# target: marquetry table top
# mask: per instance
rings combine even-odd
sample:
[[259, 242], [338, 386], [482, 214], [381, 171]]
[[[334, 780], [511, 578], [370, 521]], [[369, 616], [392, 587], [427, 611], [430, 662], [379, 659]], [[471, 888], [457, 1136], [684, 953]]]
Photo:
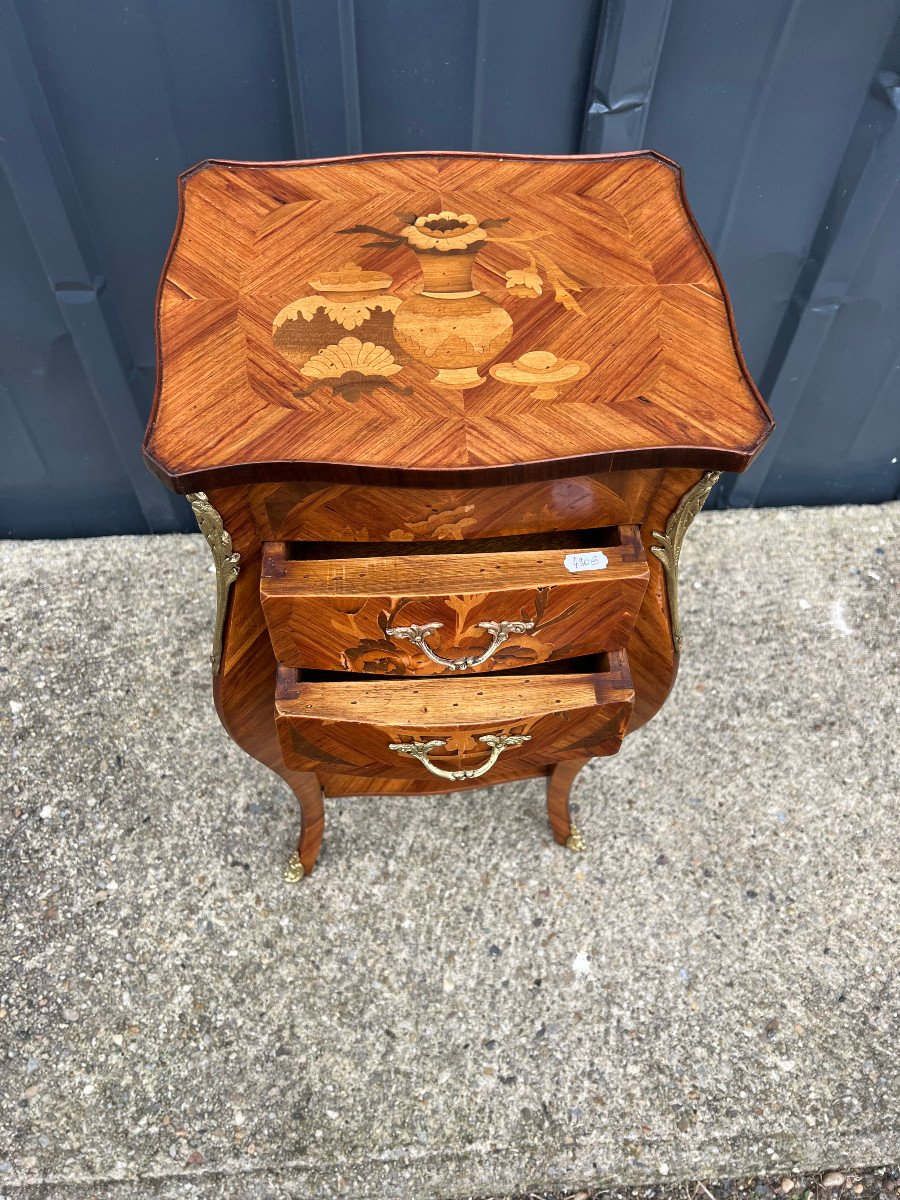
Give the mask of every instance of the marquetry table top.
[[179, 222], [158, 294], [158, 389], [144, 453], [152, 469], [180, 492], [230, 483], [296, 478], [465, 483], [661, 464], [743, 470], [767, 436], [772, 421], [743, 364], [722, 279], [685, 203], [680, 168], [653, 152], [559, 158], [440, 153], [400, 154], [281, 164], [205, 162], [182, 177]]

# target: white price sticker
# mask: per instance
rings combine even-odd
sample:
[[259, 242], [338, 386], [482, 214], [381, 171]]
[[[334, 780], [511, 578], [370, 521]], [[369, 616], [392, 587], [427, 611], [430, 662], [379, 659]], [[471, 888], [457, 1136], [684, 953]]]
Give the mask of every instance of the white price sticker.
[[609, 559], [602, 551], [593, 551], [595, 552], [575, 553], [567, 554], [564, 558], [564, 566], [571, 573], [602, 570], [607, 567]]

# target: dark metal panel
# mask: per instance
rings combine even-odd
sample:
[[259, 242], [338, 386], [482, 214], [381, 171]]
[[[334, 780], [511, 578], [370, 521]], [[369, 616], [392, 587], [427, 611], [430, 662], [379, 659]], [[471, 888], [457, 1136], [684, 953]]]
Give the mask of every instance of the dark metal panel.
[[117, 520], [136, 531], [148, 527], [94, 399], [70, 334], [4, 174], [0, 172], [0, 225], [4, 232], [4, 252], [0, 261], [0, 371], [0, 536], [63, 536], [95, 531]]
[[584, 97], [588, 84], [600, 9], [598, 0], [555, 0], [553, 21], [546, 21], [546, 0], [480, 0], [476, 49], [476, 71], [469, 148], [493, 152], [578, 153]]
[[[875, 71], [900, 71], [896, 40], [881, 58], [900, 0], [776, 0], [760, 5], [710, 0], [456, 0], [449, 20], [415, 0], [222, 0], [214, 4], [164, 0], [0, 0], [0, 105], [0, 219], [12, 245], [0, 268], [2, 383], [0, 387], [0, 532], [24, 535], [190, 528], [190, 514], [145, 472], [136, 454], [155, 376], [152, 314], [156, 281], [175, 219], [177, 173], [204, 157], [271, 159], [410, 148], [549, 152], [616, 150], [652, 145], [684, 163], [691, 202], [724, 267], [745, 351], [781, 422], [773, 445], [731, 491], [733, 504], [882, 499], [896, 488], [897, 330], [900, 325], [896, 181], [896, 113], [884, 105], [896, 92], [882, 79], [882, 99], [866, 99]], [[731, 479], [714, 493], [713, 502], [727, 503]]]
[[777, 0], [761, 5], [723, 3], [719, 0], [679, 0], [671, 14], [646, 133], [647, 142], [682, 162], [690, 202], [719, 262], [729, 288], [742, 347], [753, 375], [760, 374], [794, 288], [858, 115], [897, 14], [897, 0], [869, 0], [863, 8], [838, 0]]
[[450, 18], [439, 21], [440, 34], [436, 36], [433, 10], [424, 11], [419, 0], [394, 0], [390, 3], [363, 3], [357, 7], [357, 41], [359, 49], [359, 80], [363, 145], [367, 151], [432, 148], [463, 149], [469, 146], [475, 71], [475, 50], [478, 8], [477, 0], [456, 0]]
[[351, 0], [281, 0], [285, 50], [298, 154], [311, 157], [326, 157], [356, 152], [438, 147], [448, 149], [464, 147], [468, 142], [474, 81], [474, 48], [478, 0], [457, 0], [453, 21], [442, 22], [440, 37], [416, 0], [356, 4]]
[[[79, 202], [22, 34], [12, 10], [0, 11], [3, 18], [0, 48], [0, 111], [3, 115], [2, 162], [8, 185], [55, 298], [67, 341], [77, 355], [83, 379], [90, 384], [90, 403], [100, 419], [139, 506], [144, 530], [176, 527], [181, 516], [174, 499], [149, 478], [140, 456], [139, 445], [146, 414], [138, 411], [101, 296], [107, 282], [81, 250], [84, 246], [92, 260]], [[58, 430], [50, 423], [46, 435], [55, 436]]]
[[583, 153], [613, 152], [644, 147], [645, 130], [673, 0], [645, 0], [639, 5], [623, 0], [606, 0], [602, 7], [587, 109], [584, 122], [581, 149]]
[[[756, 467], [738, 481], [723, 479], [710, 503], [779, 503], [847, 496], [838, 483], [834, 464], [841, 451], [833, 435], [847, 425], [847, 413], [861, 408], [834, 386], [820, 393], [817, 406], [803, 406], [802, 424], [818, 420], [818, 428], [833, 431], [830, 447], [818, 446], [819, 469], [802, 470], [792, 450], [798, 431], [787, 432], [793, 410], [790, 389], [803, 393], [795, 376], [802, 357], [804, 379], [813, 371], [810, 330], [787, 330], [798, 306], [798, 283], [819, 258], [813, 244], [817, 230], [830, 221], [825, 209], [859, 113], [898, 11], [896, 0], [874, 0], [861, 10], [837, 0], [781, 0], [762, 6], [723, 4], [718, 0], [679, 0], [663, 13], [655, 8], [653, 21], [630, 28], [617, 3], [605, 12], [595, 68], [599, 99], [600, 146], [628, 149], [627, 139], [614, 140], [609, 133], [646, 120], [644, 141], [683, 162], [691, 204], [715, 252], [729, 286], [745, 356], [771, 402], [780, 428]], [[862, 246], [873, 234], [879, 202], [848, 217], [854, 236]], [[800, 337], [783, 378], [793, 382], [775, 391], [774, 361], [786, 354], [794, 332]], [[648, 39], [657, 46], [660, 17], [666, 18], [656, 78], [642, 53]], [[881, 489], [859, 485], [867, 497], [889, 495], [896, 484], [882, 477]], [[897, 280], [885, 282], [882, 297], [897, 296]], [[773, 486], [759, 491], [771, 465]], [[595, 115], [589, 109], [585, 128], [589, 131]], [[874, 390], [868, 391], [862, 404], [873, 403]], [[871, 178], [861, 184], [867, 196]], [[888, 176], [890, 156], [882, 159]]]
[[246, 0], [216, 0], [215, 5], [164, 0], [79, 0], [78, 5], [61, 5], [55, 0], [28, 0], [21, 4], [22, 22], [44, 97], [58, 135], [131, 355], [139, 367], [154, 371], [153, 309], [156, 285], [175, 222], [178, 174], [206, 157], [277, 159], [293, 155], [287, 90], [277, 11], [266, 3], [247, 5]]
[[455, 0], [451, 19], [441, 23], [438, 37], [433, 16], [418, 0], [375, 0], [355, 4], [350, 0], [280, 0], [298, 154], [314, 156], [410, 149], [467, 149], [559, 153], [577, 152], [580, 138], [582, 108], [598, 21], [599, 0], [555, 0], [553, 20], [548, 22], [546, 0]]
[[[731, 486], [727, 499], [736, 507], [757, 503], [834, 502], [846, 497], [848, 467], [858, 478], [870, 475], [866, 495], [886, 499], [895, 494], [900, 473], [885, 453], [892, 440], [895, 453], [900, 442], [900, 392], [896, 396], [895, 420], [882, 427], [880, 446], [861, 436], [868, 406], [894, 378], [900, 314], [900, 124], [898, 117], [899, 75], [882, 69], [876, 74], [823, 210], [807, 259], [761, 375], [761, 382], [780, 424], [759, 462]], [[892, 62], [900, 49], [900, 24], [884, 58]], [[866, 459], [850, 467], [846, 452], [851, 445]]]
[[294, 134], [294, 152], [289, 157], [328, 157], [360, 152], [363, 148], [356, 57], [355, 0], [279, 0], [282, 27], [285, 65], [290, 94], [290, 105]]
[[[895, 308], [893, 330], [890, 335], [895, 352], [883, 371], [881, 384], [870, 404], [861, 401], [865, 406], [864, 416], [855, 437], [833, 477], [831, 495], [834, 501], [845, 503], [873, 503], [900, 498], [900, 392], [900, 350], [897, 346], [894, 332], [900, 317]], [[807, 502], [793, 497], [795, 503]]]
[[[291, 155], [292, 139], [278, 17], [274, 7], [224, 0], [214, 6], [136, 0], [122, 6], [88, 0], [76, 6], [58, 5], [52, 0], [0, 1], [1, 46], [10, 59], [0, 66], [2, 140], [0, 159], [39, 259], [30, 279], [39, 281], [63, 322], [43, 318], [26, 332], [36, 356], [30, 375], [9, 380], [9, 395], [19, 411], [18, 428], [29, 428], [51, 470], [51, 478], [5, 494], [2, 529], [22, 536], [192, 528], [191, 512], [145, 470], [139, 449], [155, 376], [153, 310], [156, 285], [177, 212], [176, 175], [206, 156], [278, 158]], [[0, 470], [14, 445], [11, 438], [0, 450]], [[44, 420], [32, 423], [39, 391]], [[75, 350], [62, 349], [67, 336]], [[90, 478], [80, 481], [90, 462]]]
[[772, 375], [771, 400], [780, 421], [772, 445], [752, 469], [736, 480], [728, 498], [732, 505], [841, 502], [859, 495], [873, 501], [893, 498], [900, 482], [900, 373], [898, 369], [898, 331], [900, 327], [900, 179], [900, 127], [896, 113], [874, 97], [866, 107], [858, 133], [838, 178], [809, 262], [816, 268], [795, 296], [764, 376]]

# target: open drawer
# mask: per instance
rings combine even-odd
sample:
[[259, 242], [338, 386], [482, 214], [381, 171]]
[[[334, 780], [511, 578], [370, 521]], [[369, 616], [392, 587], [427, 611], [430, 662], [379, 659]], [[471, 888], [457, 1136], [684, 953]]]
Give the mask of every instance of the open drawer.
[[650, 574], [637, 526], [617, 526], [600, 530], [462, 542], [361, 544], [265, 543], [261, 584], [262, 604], [277, 660], [289, 666], [379, 674], [422, 676], [504, 670], [624, 647], [630, 636]]
[[488, 681], [343, 678], [316, 678], [317, 673], [279, 667], [276, 720], [285, 765], [293, 769], [367, 777], [429, 780], [429, 776], [461, 781], [486, 776], [486, 782], [497, 782], [571, 758], [588, 758], [617, 752], [633, 707], [634, 694], [625, 651], [616, 651], [565, 664], [568, 670], [546, 669], [539, 673], [509, 672]]

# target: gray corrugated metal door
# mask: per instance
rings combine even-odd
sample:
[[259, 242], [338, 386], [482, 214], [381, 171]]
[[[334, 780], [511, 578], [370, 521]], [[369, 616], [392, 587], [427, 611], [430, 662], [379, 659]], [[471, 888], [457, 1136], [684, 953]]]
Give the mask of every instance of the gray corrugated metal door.
[[719, 485], [717, 501], [736, 505], [876, 501], [895, 496], [900, 478], [900, 186], [900, 0], [773, 0], [761, 6], [722, 0], [462, 0], [441, 14], [421, 0], [136, 0], [62, 5], [53, 0], [0, 0], [0, 215], [4, 230], [0, 368], [0, 533], [29, 537], [191, 528], [187, 507], [147, 474], [138, 451], [154, 379], [153, 304], [157, 278], [174, 222], [177, 173], [204, 157], [272, 159], [422, 148], [571, 153], [651, 146], [683, 162], [691, 204], [724, 269], [746, 356], [780, 424], [771, 444], [748, 474]]

